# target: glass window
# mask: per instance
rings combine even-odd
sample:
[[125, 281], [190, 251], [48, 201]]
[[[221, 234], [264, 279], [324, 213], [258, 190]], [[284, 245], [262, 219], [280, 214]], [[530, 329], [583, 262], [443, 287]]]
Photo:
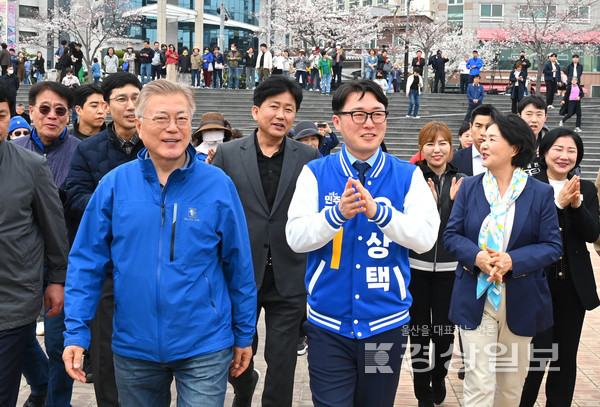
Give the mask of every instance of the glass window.
[[481, 4], [480, 12], [480, 16], [483, 17], [503, 17], [503, 5], [499, 4]]
[[19, 5], [19, 17], [22, 18], [37, 18], [39, 13], [39, 8], [40, 7]]

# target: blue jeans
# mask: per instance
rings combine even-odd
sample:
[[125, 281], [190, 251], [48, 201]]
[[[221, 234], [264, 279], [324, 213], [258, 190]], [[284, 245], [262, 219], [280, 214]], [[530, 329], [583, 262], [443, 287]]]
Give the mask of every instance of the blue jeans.
[[197, 86], [201, 86], [201, 70], [195, 69], [197, 70], [192, 69], [191, 72], [191, 85], [192, 87]]
[[319, 69], [314, 68], [312, 69], [311, 70], [311, 89], [315, 89], [320, 90], [320, 74], [318, 70]]
[[239, 84], [240, 68], [238, 67], [231, 67], [229, 68], [228, 87], [230, 89], [232, 89], [232, 79], [235, 75], [235, 84], [234, 89], [238, 89], [239, 88]]
[[42, 82], [43, 78], [43, 76], [39, 71], [39, 70], [35, 72], [37, 82]]
[[409, 115], [410, 116], [414, 105], [414, 117], [418, 116], [418, 112], [420, 104], [420, 95], [418, 89], [416, 90], [411, 89], [409, 95], [409, 105], [407, 115]]
[[54, 317], [45, 317], [44, 323], [45, 325], [45, 345], [49, 360], [49, 370], [48, 393], [46, 403], [46, 407], [65, 407], [70, 406], [73, 386], [73, 380], [66, 372], [62, 356], [64, 345], [64, 341], [63, 334], [65, 330], [64, 317], [64, 309], [60, 314]]
[[370, 79], [375, 80], [376, 78], [376, 70], [369, 67], [367, 67], [366, 72], [366, 76], [365, 74], [366, 79]]
[[322, 93], [330, 94], [330, 87], [332, 75], [330, 74], [323, 74], [321, 81], [321, 87]]
[[22, 373], [30, 387], [32, 395], [38, 396], [47, 394], [49, 375], [49, 362], [47, 357], [40, 345], [36, 337], [36, 321], [29, 325], [29, 331], [27, 335], [21, 366]]
[[233, 351], [230, 347], [219, 351], [212, 353], [166, 363], [153, 362], [125, 357], [117, 354], [113, 354], [115, 369], [115, 375], [121, 407], [168, 407], [171, 403], [170, 386], [174, 376], [176, 380], [177, 396], [177, 407], [204, 407], [223, 406], [227, 387], [227, 376], [229, 367], [233, 357]]
[[151, 63], [142, 63], [141, 66], [140, 71], [142, 85], [150, 82], [151, 80], [152, 67]]
[[255, 75], [256, 77], [256, 71], [254, 67], [248, 67], [248, 65], [245, 69], [246, 77], [246, 89], [251, 90], [253, 90], [255, 86], [256, 80]]
[[213, 88], [221, 88], [223, 85], [223, 78], [222, 73], [223, 75], [223, 70], [221, 69], [215, 69], [213, 72], [213, 77], [212, 75], [213, 83]]

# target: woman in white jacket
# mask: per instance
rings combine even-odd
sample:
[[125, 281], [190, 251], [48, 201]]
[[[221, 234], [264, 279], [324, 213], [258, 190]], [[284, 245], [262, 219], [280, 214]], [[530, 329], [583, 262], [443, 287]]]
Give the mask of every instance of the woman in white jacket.
[[115, 55], [113, 47], [109, 47], [107, 53], [105, 56], [103, 60], [106, 74], [116, 73], [118, 69], [119, 65], [119, 58]]
[[411, 117], [411, 113], [413, 110], [414, 105], [414, 118], [416, 119], [421, 118], [418, 116], [418, 112], [420, 105], [420, 98], [421, 90], [423, 86], [423, 79], [420, 75], [421, 71], [418, 67], [414, 69], [414, 74], [408, 77], [406, 87], [406, 96], [411, 98], [409, 100], [409, 105], [406, 117]]

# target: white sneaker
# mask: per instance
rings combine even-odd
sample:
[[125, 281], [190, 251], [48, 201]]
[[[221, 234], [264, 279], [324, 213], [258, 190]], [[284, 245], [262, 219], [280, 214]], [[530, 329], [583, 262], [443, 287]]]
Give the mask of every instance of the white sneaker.
[[559, 125], [559, 127], [562, 127], [564, 123], [563, 124], [563, 120], [560, 120]]
[[36, 323], [36, 335], [39, 336], [44, 336], [45, 332], [44, 326], [44, 322], [42, 321]]
[[410, 115], [406, 115], [405, 118], [410, 118], [411, 116]]
[[552, 105], [548, 105], [548, 109], [554, 109], [556, 108]]
[[582, 131], [579, 127], [575, 127], [574, 131], [580, 133], [578, 132], [582, 132]]
[[420, 116], [414, 116], [415, 119], [420, 119]]

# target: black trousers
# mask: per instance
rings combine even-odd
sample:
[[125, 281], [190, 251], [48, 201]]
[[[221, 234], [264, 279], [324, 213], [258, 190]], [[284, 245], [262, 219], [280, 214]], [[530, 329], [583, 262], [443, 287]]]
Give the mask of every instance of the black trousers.
[[389, 407], [393, 406], [398, 385], [402, 362], [408, 337], [408, 327], [404, 325], [361, 340], [345, 337], [317, 326], [308, 320], [304, 325], [309, 341], [308, 357], [310, 381], [313, 403], [314, 407]]
[[[410, 319], [411, 356], [414, 379], [414, 390], [416, 398], [420, 401], [433, 401], [433, 391], [430, 383], [443, 381], [448, 373], [448, 365], [452, 357], [454, 334], [454, 325], [448, 318], [451, 297], [455, 276], [455, 272], [433, 272], [411, 269], [411, 278], [409, 289], [413, 298], [413, 303], [410, 309], [411, 321]], [[432, 359], [433, 365], [430, 364], [430, 355], [433, 355]]]
[[581, 127], [581, 118], [582, 114], [581, 107], [581, 101], [577, 101], [573, 100], [575, 101], [568, 101], [568, 111], [567, 115], [564, 116], [563, 120], [563, 124], [570, 118], [574, 115], [576, 115], [576, 127]]
[[21, 363], [23, 356], [25, 346], [30, 328], [30, 323], [23, 326], [11, 329], [0, 331], [0, 406], [5, 407], [14, 407], [17, 401], [21, 376]]
[[441, 88], [440, 93], [444, 93], [445, 91], [445, 80], [446, 82], [445, 75], [445, 71], [441, 70], [443, 71], [437, 71], [435, 72], [434, 85], [433, 93], [438, 93], [438, 83], [441, 83]]
[[[342, 66], [335, 66], [331, 68], [333, 72], [331, 86], [332, 88], [337, 89], [342, 83]], [[337, 85], [336, 82], [336, 77], [337, 79]]]
[[152, 80], [160, 79], [161, 77], [161, 66], [159, 65], [151, 65], [151, 76]]
[[469, 80], [469, 74], [461, 74], [460, 77], [460, 93], [462, 94], [466, 94], [468, 85], [470, 83]]
[[554, 97], [557, 91], [557, 84], [556, 80], [553, 80], [549, 81], [545, 81], [546, 87], [546, 103], [548, 106], [553, 104]]
[[[268, 266], [265, 272], [264, 280], [258, 293], [257, 310], [257, 320], [263, 308], [265, 312], [265, 321], [266, 329], [264, 357], [268, 367], [265, 377], [262, 403], [262, 407], [287, 407], [292, 405], [294, 378], [297, 356], [297, 347], [299, 335], [299, 323], [306, 309], [306, 294], [292, 297], [284, 297], [279, 293], [275, 284], [272, 266]], [[245, 401], [251, 399], [253, 392], [252, 373], [254, 369], [254, 357], [245, 372], [236, 378], [229, 376], [229, 381], [232, 385], [237, 398]], [[256, 332], [253, 343], [253, 354], [256, 355], [258, 344], [258, 334]]]
[[90, 355], [92, 372], [94, 377], [94, 388], [98, 407], [119, 407], [118, 396], [118, 392], [116, 384], [113, 360], [113, 354], [111, 346], [112, 342], [114, 307], [114, 282], [112, 272], [106, 276], [97, 310], [95, 316], [90, 325], [91, 333]]
[[[546, 381], [546, 407], [570, 407], [572, 402], [576, 380], [577, 366], [577, 355], [585, 314], [585, 309], [581, 303], [570, 279], [558, 280], [549, 275], [549, 285], [552, 298], [554, 323], [553, 327], [536, 335], [532, 342], [533, 347], [529, 372], [524, 385], [521, 400], [520, 407], [529, 407], [534, 405], [538, 396], [539, 389], [548, 363], [550, 368]], [[554, 343], [555, 352], [549, 351]]]

